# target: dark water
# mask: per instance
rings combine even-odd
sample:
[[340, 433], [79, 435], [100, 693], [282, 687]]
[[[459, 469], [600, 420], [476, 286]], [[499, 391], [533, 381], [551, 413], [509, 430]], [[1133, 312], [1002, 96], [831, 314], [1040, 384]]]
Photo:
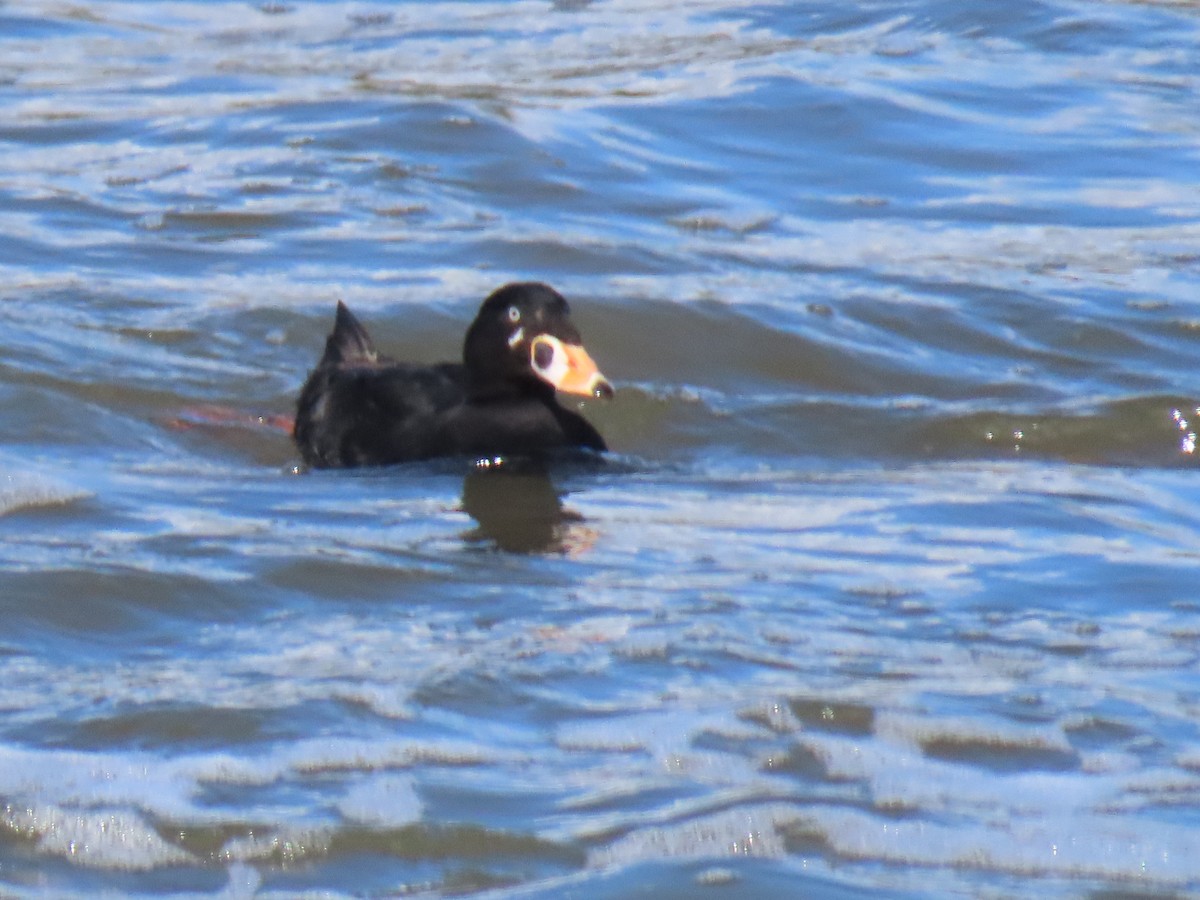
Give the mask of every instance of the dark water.
[[[656, 0], [490, 3], [30, 3], [0, 2], [0, 895], [21, 896], [406, 896], [416, 893], [500, 897], [1172, 896], [1200, 892], [1200, 489], [1192, 447], [1200, 397], [1200, 7], [1183, 3], [666, 3]], [[451, 359], [481, 297], [507, 280], [546, 279], [570, 297], [590, 351], [619, 389], [614, 403], [584, 407], [615, 449], [610, 465], [496, 475], [454, 464], [364, 473], [296, 473], [298, 458], [281, 424], [343, 298], [397, 357]]]

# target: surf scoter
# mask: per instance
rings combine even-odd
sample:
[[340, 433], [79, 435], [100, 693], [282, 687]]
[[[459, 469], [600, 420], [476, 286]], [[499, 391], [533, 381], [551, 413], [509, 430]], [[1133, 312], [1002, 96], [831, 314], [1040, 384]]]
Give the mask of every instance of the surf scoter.
[[497, 289], [484, 302], [464, 337], [463, 362], [425, 366], [395, 362], [379, 354], [366, 331], [341, 301], [322, 357], [300, 392], [293, 435], [306, 464], [317, 468], [383, 465], [459, 454], [485, 458], [512, 455], [533, 455], [564, 448], [608, 449], [602, 437], [587, 420], [557, 403], [555, 391], [610, 399], [614, 391], [582, 346], [579, 333], [570, 321], [567, 301], [547, 284], [516, 282]]

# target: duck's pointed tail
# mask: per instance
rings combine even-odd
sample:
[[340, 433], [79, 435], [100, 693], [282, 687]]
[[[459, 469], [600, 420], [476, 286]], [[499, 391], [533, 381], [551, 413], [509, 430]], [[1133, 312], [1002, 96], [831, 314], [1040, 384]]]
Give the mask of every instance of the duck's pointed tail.
[[372, 341], [366, 330], [343, 302], [338, 301], [335, 324], [327, 340], [321, 364], [351, 363], [370, 364], [377, 361], [377, 354]]

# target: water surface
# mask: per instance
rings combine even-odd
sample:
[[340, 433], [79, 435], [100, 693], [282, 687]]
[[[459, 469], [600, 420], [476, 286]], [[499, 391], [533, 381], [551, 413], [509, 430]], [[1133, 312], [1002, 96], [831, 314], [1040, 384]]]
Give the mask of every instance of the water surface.
[[[652, 0], [409, 3], [29, 2], [0, 4], [0, 843], [0, 892], [17, 896], [640, 896], [1169, 896], [1200, 892], [1200, 599], [1200, 491], [1193, 449], [1200, 415], [1200, 16], [1192, 5], [1165, 3], [663, 3]], [[619, 389], [612, 404], [582, 404], [614, 449], [606, 465], [477, 473], [464, 461], [365, 472], [302, 472], [285, 423], [342, 298], [393, 356], [425, 362], [452, 358], [482, 296], [512, 279], [545, 279], [568, 296], [590, 351]]]

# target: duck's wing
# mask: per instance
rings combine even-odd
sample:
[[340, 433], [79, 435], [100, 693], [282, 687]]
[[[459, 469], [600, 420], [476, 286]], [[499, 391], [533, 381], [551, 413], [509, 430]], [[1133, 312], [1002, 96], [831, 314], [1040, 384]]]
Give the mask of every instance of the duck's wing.
[[307, 464], [322, 467], [343, 467], [390, 464], [426, 458], [431, 455], [429, 445], [436, 422], [445, 410], [463, 402], [465, 375], [460, 365], [421, 366], [400, 364], [378, 365], [320, 365], [310, 376], [299, 397], [294, 437]]
[[448, 407], [429, 434], [431, 455], [467, 454], [479, 457], [500, 456], [534, 456], [575, 448], [603, 451], [607, 449], [603, 438], [587, 420], [552, 401], [526, 397], [501, 401], [485, 402], [469, 401]]

